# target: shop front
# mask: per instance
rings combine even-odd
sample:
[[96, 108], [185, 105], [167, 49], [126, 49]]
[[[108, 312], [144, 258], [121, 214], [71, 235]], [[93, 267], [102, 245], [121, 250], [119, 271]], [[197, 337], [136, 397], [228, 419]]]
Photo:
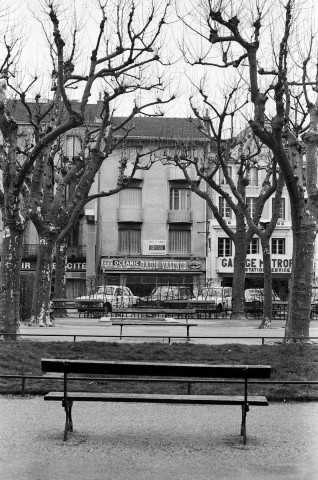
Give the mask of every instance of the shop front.
[[[71, 259], [73, 260], [68, 260], [66, 273], [67, 277], [67, 298], [73, 298], [86, 293], [86, 261], [82, 259]], [[23, 259], [21, 266], [21, 275], [25, 276], [28, 274], [35, 276], [36, 267], [37, 261], [36, 259]], [[54, 282], [54, 275], [55, 263], [53, 263], [53, 284]]]
[[103, 257], [101, 260], [101, 271], [103, 275], [103, 282], [109, 284], [126, 285], [132, 290], [134, 294], [142, 296], [149, 295], [155, 286], [170, 285], [187, 285], [191, 287], [194, 294], [199, 287], [205, 283], [206, 263], [206, 258], [184, 258], [166, 257], [162, 258], [154, 257], [140, 257], [131, 258], [125, 257]]
[[[288, 283], [290, 278], [292, 266], [292, 259], [290, 256], [280, 255], [271, 255], [271, 268], [273, 289], [282, 300], [286, 299], [288, 294]], [[261, 255], [249, 255], [246, 260], [246, 273], [245, 288], [262, 288], [264, 285], [264, 280], [263, 261]], [[233, 281], [234, 257], [219, 257], [217, 260], [217, 272], [221, 280], [222, 286], [231, 286]]]

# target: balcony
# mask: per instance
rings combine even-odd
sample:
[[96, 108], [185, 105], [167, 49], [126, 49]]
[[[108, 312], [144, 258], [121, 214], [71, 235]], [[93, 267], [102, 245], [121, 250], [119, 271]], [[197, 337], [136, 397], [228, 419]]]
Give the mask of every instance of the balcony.
[[177, 166], [171, 166], [171, 164], [168, 168], [168, 180], [172, 181], [177, 180], [185, 181], [185, 178], [182, 170]]
[[117, 211], [117, 221], [120, 222], [143, 222], [143, 209], [138, 207], [121, 206]]
[[[86, 245], [81, 245], [77, 246], [67, 247], [67, 256], [68, 258], [85, 259], [86, 257]], [[37, 244], [24, 244], [22, 250], [22, 255], [24, 259], [36, 259], [37, 257], [39, 245]]]
[[72, 246], [67, 248], [67, 258], [85, 259], [86, 257], [86, 245], [80, 245], [78, 246]]
[[168, 223], [192, 223], [192, 211], [190, 210], [169, 210], [168, 213]]
[[37, 258], [38, 250], [38, 244], [24, 244], [22, 248], [22, 257], [25, 258], [31, 259], [32, 258]]

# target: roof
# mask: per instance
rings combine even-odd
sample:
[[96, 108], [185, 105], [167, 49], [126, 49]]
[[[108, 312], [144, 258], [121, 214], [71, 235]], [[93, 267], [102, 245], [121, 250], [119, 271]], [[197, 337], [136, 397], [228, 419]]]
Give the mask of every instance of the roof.
[[[124, 128], [130, 131], [128, 136], [136, 139], [140, 138], [157, 139], [159, 138], [164, 139], [186, 139], [194, 141], [208, 141], [202, 131], [202, 127], [197, 119], [160, 117], [134, 117]], [[120, 125], [120, 123], [124, 121], [124, 117], [116, 117], [112, 120], [114, 125]], [[119, 130], [119, 134], [123, 134], [123, 130]]]
[[[207, 142], [208, 140], [202, 130], [202, 124], [197, 118], [160, 117], [136, 116], [127, 123], [123, 129], [118, 130], [117, 134], [121, 136], [128, 131], [128, 138], [133, 139], [157, 139], [159, 138], [167, 140], [185, 139], [198, 142]], [[7, 109], [18, 124], [29, 124], [28, 112], [24, 105], [18, 100], [10, 100], [7, 105]], [[99, 112], [100, 114], [101, 101], [94, 104], [88, 104], [85, 113], [87, 123], [92, 124], [100, 123]], [[114, 126], [118, 126], [124, 121], [126, 117], [113, 117], [112, 122]], [[39, 104], [39, 110], [42, 115], [48, 110], [49, 104], [44, 102]], [[32, 113], [35, 113], [36, 105], [34, 102], [27, 102]], [[76, 104], [74, 101], [73, 105], [76, 109]], [[50, 114], [47, 118], [49, 122]], [[54, 114], [54, 109], [51, 113]]]

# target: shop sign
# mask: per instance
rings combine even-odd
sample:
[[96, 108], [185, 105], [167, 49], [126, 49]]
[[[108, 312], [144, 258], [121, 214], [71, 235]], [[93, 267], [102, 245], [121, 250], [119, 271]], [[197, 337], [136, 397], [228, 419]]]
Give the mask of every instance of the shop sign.
[[166, 241], [164, 240], [144, 240], [143, 245], [143, 254], [146, 255], [152, 255], [150, 256], [159, 255], [166, 255]]
[[131, 270], [144, 271], [179, 271], [183, 272], [197, 270], [201, 271], [206, 269], [204, 260], [180, 260], [165, 258], [167, 259], [146, 258], [142, 258], [136, 258], [132, 259], [124, 258], [103, 258], [101, 261], [101, 269], [104, 271], [114, 270], [121, 271]]
[[[271, 269], [272, 273], [284, 273], [291, 274], [292, 260], [290, 257], [279, 255], [281, 256], [271, 256]], [[246, 273], [263, 273], [263, 261], [261, 256], [248, 256], [246, 260]], [[233, 272], [234, 266], [234, 257], [218, 257], [218, 272], [223, 273]]]
[[[86, 262], [72, 261], [71, 261], [67, 263], [67, 271], [86, 271]], [[36, 260], [30, 260], [28, 261], [22, 261], [21, 267], [21, 271], [35, 271], [36, 269]], [[57, 264], [53, 263], [53, 269], [55, 269], [56, 265]]]

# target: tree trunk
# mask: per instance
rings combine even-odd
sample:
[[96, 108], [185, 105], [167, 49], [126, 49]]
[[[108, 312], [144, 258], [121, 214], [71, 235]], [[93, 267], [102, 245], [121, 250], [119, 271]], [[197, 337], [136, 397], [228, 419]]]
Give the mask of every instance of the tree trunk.
[[231, 318], [246, 318], [245, 309], [245, 299], [244, 295], [245, 287], [246, 265], [246, 249], [245, 242], [239, 240], [235, 245], [234, 267], [233, 274], [232, 297], [232, 311]]
[[264, 286], [263, 311], [262, 321], [259, 327], [260, 329], [264, 328], [267, 322], [271, 323], [272, 317], [272, 282], [271, 263], [271, 259], [269, 242], [269, 238], [266, 237], [261, 239], [262, 246], [263, 252], [263, 264]]
[[22, 236], [23, 232], [7, 227], [6, 226], [3, 236], [1, 258], [1, 298], [0, 321], [0, 332], [11, 334], [3, 338], [6, 339], [15, 339], [19, 331], [20, 317], [20, 274], [22, 255]]
[[[66, 283], [67, 277], [66, 273], [67, 265], [67, 243], [58, 243], [56, 246], [56, 260], [54, 286], [54, 298], [66, 298]], [[59, 313], [60, 316], [67, 316], [67, 309], [63, 310], [60, 310]]]
[[[285, 333], [285, 341], [300, 341], [302, 337], [309, 337], [310, 314], [311, 306], [311, 289], [313, 278], [314, 250], [316, 231], [316, 227], [314, 223], [307, 223], [303, 222], [297, 230], [293, 229], [293, 253], [291, 282], [292, 287], [291, 295], [289, 299], [288, 310], [288, 314]], [[300, 337], [299, 339], [293, 340], [295, 337]]]
[[55, 242], [42, 236], [39, 242], [39, 248], [38, 253], [36, 275], [33, 298], [32, 309], [32, 323], [37, 324], [40, 326], [52, 326], [50, 315], [50, 301], [51, 285], [53, 265]]

